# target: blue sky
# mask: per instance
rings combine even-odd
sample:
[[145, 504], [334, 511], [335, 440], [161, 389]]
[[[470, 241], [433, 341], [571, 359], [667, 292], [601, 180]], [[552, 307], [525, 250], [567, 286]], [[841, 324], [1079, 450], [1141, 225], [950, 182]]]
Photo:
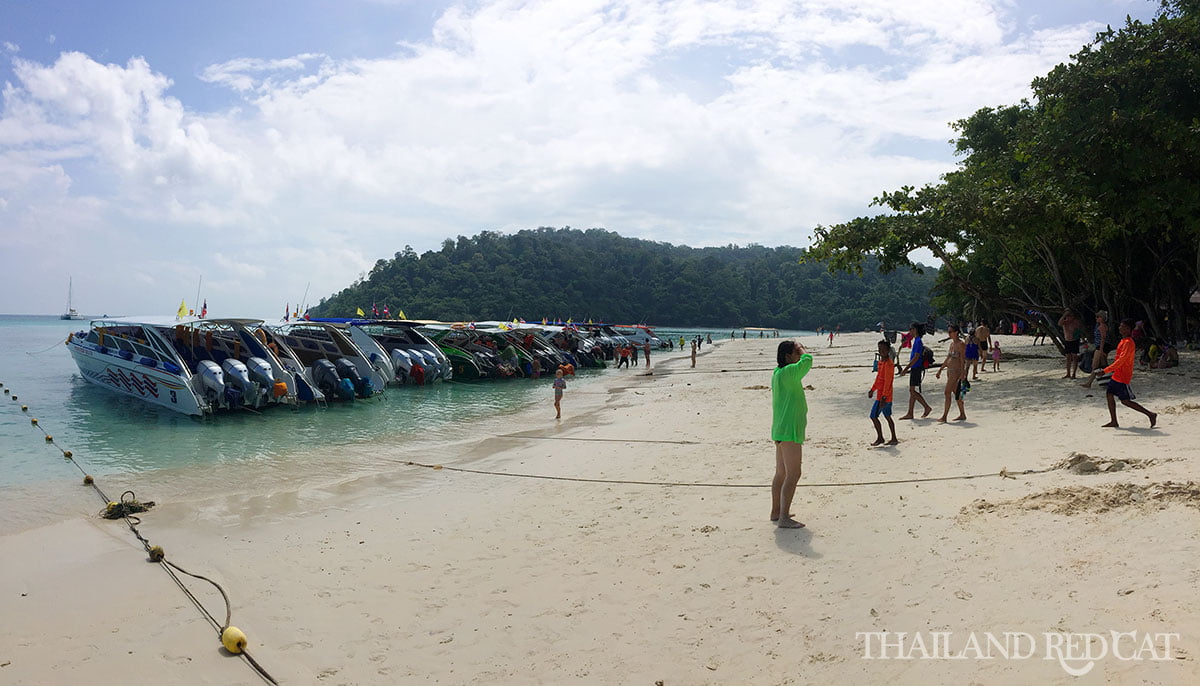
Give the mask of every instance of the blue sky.
[[85, 313], [170, 313], [201, 279], [213, 314], [275, 316], [309, 289], [309, 302], [340, 289], [408, 244], [424, 252], [448, 237], [543, 226], [605, 227], [625, 235], [692, 245], [807, 245], [813, 227], [858, 217], [880, 191], [933, 181], [954, 166], [948, 123], [981, 107], [1014, 103], [1029, 95], [1029, 81], [1066, 59], [1106, 25], [1153, 17], [1157, 4], [1140, 0], [1034, 2], [1030, 0], [740, 0], [532, 1], [148, 2], [0, 2], [0, 272], [25, 288], [0, 290], [0, 313], [61, 312], [68, 277], [74, 277], [75, 306]]

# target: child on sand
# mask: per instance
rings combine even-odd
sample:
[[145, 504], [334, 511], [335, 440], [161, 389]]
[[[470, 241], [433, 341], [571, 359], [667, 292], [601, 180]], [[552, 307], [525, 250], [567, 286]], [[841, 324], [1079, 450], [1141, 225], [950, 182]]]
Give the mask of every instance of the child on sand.
[[564, 378], [564, 374], [562, 369], [557, 369], [554, 380], [552, 383], [554, 391], [554, 405], [556, 412], [556, 419], [561, 418], [561, 411], [560, 402], [566, 387], [566, 382]]
[[1104, 369], [1104, 373], [1112, 375], [1107, 384], [1106, 398], [1111, 420], [1102, 427], [1118, 427], [1115, 405], [1115, 400], [1120, 399], [1122, 404], [1146, 415], [1149, 419], [1151, 428], [1156, 426], [1157, 414], [1148, 410], [1134, 401], [1129, 385], [1132, 379], [1136, 350], [1136, 345], [1132, 336], [1135, 325], [1133, 319], [1123, 319], [1119, 326], [1121, 339], [1117, 347], [1116, 357], [1113, 363]]
[[992, 342], [991, 357], [993, 367], [992, 372], [998, 372], [1001, 356], [1001, 350], [999, 340], [995, 340]]
[[879, 361], [875, 381], [868, 393], [869, 399], [873, 394], [876, 398], [870, 412], [870, 417], [877, 433], [877, 439], [870, 445], [877, 446], [883, 444], [884, 440], [881, 423], [878, 418], [881, 413], [886, 418], [891, 434], [891, 440], [886, 443], [895, 446], [898, 442], [895, 431], [895, 426], [891, 416], [892, 412], [894, 365], [891, 354], [891, 345], [885, 340], [881, 340], [878, 345]]

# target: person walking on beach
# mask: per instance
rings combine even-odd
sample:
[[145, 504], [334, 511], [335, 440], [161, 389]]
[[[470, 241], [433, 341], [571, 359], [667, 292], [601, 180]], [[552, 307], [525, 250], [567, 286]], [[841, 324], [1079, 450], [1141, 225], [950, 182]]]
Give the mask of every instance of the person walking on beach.
[[998, 339], [992, 342], [990, 354], [993, 366], [992, 372], [998, 372], [1001, 358], [1001, 347]]
[[691, 348], [691, 355], [690, 353], [691, 361], [691, 367], [695, 368], [696, 364], [697, 352], [697, 345], [696, 341], [692, 341]]
[[920, 402], [924, 409], [922, 418], [927, 417], [933, 408], [925, 401], [921, 392], [921, 384], [926, 366], [926, 351], [922, 337], [925, 332], [924, 325], [913, 321], [910, 328], [912, 336], [912, 346], [908, 363], [900, 373], [909, 375], [909, 397], [907, 413], [898, 419], [905, 420], [911, 420], [914, 416], [913, 412], [916, 403]]
[[978, 369], [980, 362], [980, 346], [977, 338], [974, 332], [967, 334], [964, 351], [964, 368], [969, 367], [971, 380], [978, 380]]
[[1106, 398], [1111, 420], [1102, 427], [1119, 427], [1116, 412], [1115, 400], [1119, 398], [1123, 405], [1145, 414], [1149, 419], [1151, 428], [1156, 426], [1157, 413], [1151, 412], [1133, 400], [1134, 397], [1129, 387], [1133, 374], [1136, 352], [1136, 345], [1132, 336], [1135, 322], [1131, 319], [1123, 319], [1119, 326], [1120, 338], [1114, 362], [1104, 369], [1104, 373], [1113, 375], [1107, 384]]
[[648, 368], [650, 367], [650, 363], [651, 347], [649, 341], [645, 341], [643, 344], [643, 350], [645, 362], [645, 367]]
[[878, 351], [880, 359], [874, 383], [868, 393], [868, 399], [875, 395], [875, 401], [870, 412], [870, 418], [873, 423], [878, 437], [871, 445], [876, 446], [883, 444], [884, 440], [881, 423], [878, 418], [881, 414], [886, 418], [891, 434], [891, 439], [887, 445], [896, 445], [898, 441], [892, 416], [894, 365], [892, 361], [891, 346], [885, 339], [878, 343]]
[[1063, 331], [1064, 339], [1064, 347], [1067, 373], [1062, 378], [1076, 379], [1080, 346], [1079, 338], [1082, 334], [1082, 323], [1078, 316], [1069, 307], [1060, 318], [1058, 322]]
[[777, 367], [773, 372], [771, 381], [772, 397], [772, 439], [775, 443], [776, 469], [772, 484], [772, 502], [770, 519], [783, 529], [803, 528], [804, 524], [794, 519], [790, 510], [796, 487], [802, 472], [802, 446], [805, 440], [807, 409], [803, 378], [812, 369], [813, 359], [800, 344], [786, 339], [777, 347]]
[[954, 421], [961, 421], [966, 419], [963, 397], [969, 388], [969, 383], [966, 377], [965, 354], [966, 343], [960, 338], [961, 328], [956, 324], [951, 324], [948, 328], [950, 348], [942, 364], [935, 375], [940, 379], [943, 370], [949, 369], [944, 394], [944, 411], [938, 422], [943, 423], [947, 422], [952, 396], [959, 410], [959, 414]]
[[564, 377], [564, 373], [562, 369], [558, 369], [555, 374], [555, 378], [552, 384], [554, 391], [554, 405], [556, 412], [556, 419], [561, 418], [561, 408], [560, 403], [566, 388], [566, 381]]
[[828, 336], [829, 342], [828, 347], [832, 347], [835, 334], [834, 330], [830, 330]]

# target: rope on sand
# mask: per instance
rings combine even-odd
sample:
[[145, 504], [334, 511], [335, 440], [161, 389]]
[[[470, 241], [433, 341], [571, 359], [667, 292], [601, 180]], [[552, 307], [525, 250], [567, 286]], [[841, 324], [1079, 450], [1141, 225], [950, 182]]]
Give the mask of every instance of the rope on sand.
[[[229, 652], [244, 658], [260, 678], [273, 685], [278, 683], [246, 650], [246, 637], [238, 628], [231, 625], [231, 605], [228, 595], [221, 585], [209, 578], [189, 572], [165, 558], [165, 552], [161, 546], [154, 545], [137, 530], [142, 521], [132, 513], [142, 512], [153, 506], [153, 502], [139, 503], [131, 491], [125, 491], [119, 501], [111, 501], [92, 477], [77, 460], [72, 451], [62, 448], [36, 418], [31, 418], [30, 425], [43, 433], [45, 442], [59, 451], [65, 459], [77, 467], [84, 475], [83, 483], [92, 488], [105, 504], [100, 516], [110, 519], [122, 519], [147, 552], [150, 561], [158, 564], [200, 611], [216, 630], [221, 641]], [[211, 583], [220, 593], [225, 603], [225, 620], [222, 625], [181, 580], [176, 572]], [[28, 405], [20, 405], [21, 412], [28, 412]], [[10, 395], [13, 401], [17, 400], [17, 395]], [[4, 392], [7, 396], [10, 391], [6, 388]]]
[[[745, 488], [770, 488], [771, 484], [702, 483], [698, 482], [668, 482], [616, 479], [608, 479], [562, 476], [480, 470], [411, 461], [403, 461], [405, 465], [445, 471], [491, 476], [588, 483], [674, 487]], [[1008, 472], [1006, 468], [997, 473], [985, 473], [937, 477], [850, 482], [804, 483], [797, 484], [797, 488], [846, 487], [933, 482], [942, 481], [975, 479], [989, 477], [1015, 479], [1014, 473]], [[1038, 474], [1054, 471], [1053, 467], [1039, 470], [1026, 470], [1015, 473], [1023, 475]]]

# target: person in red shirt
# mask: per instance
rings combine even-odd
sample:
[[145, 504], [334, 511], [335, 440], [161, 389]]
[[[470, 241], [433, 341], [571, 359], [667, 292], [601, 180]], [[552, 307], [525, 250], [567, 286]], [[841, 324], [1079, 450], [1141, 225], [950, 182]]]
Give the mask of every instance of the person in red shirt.
[[870, 417], [877, 433], [877, 439], [870, 445], [877, 446], [883, 444], [884, 440], [881, 423], [878, 418], [881, 414], [886, 418], [891, 434], [891, 440], [886, 443], [895, 446], [898, 442], [895, 431], [895, 426], [891, 416], [892, 412], [894, 365], [892, 358], [891, 345], [885, 340], [881, 340], [878, 345], [879, 361], [875, 381], [868, 393], [869, 398], [874, 395], [875, 401], [870, 412]]
[[1136, 345], [1132, 336], [1135, 322], [1131, 319], [1123, 319], [1119, 326], [1120, 338], [1114, 362], [1103, 370], [1105, 374], [1111, 374], [1107, 387], [1106, 398], [1111, 420], [1102, 427], [1118, 427], [1115, 399], [1120, 399], [1121, 403], [1146, 415], [1149, 419], [1151, 428], [1156, 426], [1157, 414], [1148, 410], [1133, 400], [1134, 397], [1129, 387], [1133, 374], [1136, 352]]

